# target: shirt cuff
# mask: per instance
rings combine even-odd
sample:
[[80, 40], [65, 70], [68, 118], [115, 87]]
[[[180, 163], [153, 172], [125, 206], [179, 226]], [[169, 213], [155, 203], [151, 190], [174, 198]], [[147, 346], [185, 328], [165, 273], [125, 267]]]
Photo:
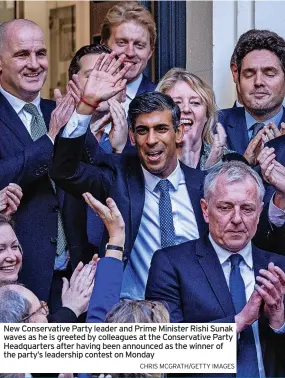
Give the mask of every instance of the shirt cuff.
[[62, 137], [67, 138], [76, 138], [81, 136], [85, 134], [87, 130], [91, 120], [92, 115], [86, 115], [78, 114], [75, 109], [72, 115], [66, 126], [64, 128], [62, 133]]
[[51, 138], [49, 134], [46, 134], [52, 143], [53, 144], [54, 144], [54, 140]]
[[269, 217], [269, 220], [271, 223], [277, 227], [281, 227], [284, 225], [285, 221], [285, 211], [280, 209], [276, 206], [274, 205], [273, 200], [274, 194], [270, 200], [268, 213]]
[[272, 327], [270, 327], [275, 333], [280, 334], [284, 334], [285, 332], [285, 322], [282, 327], [278, 329], [276, 329]]

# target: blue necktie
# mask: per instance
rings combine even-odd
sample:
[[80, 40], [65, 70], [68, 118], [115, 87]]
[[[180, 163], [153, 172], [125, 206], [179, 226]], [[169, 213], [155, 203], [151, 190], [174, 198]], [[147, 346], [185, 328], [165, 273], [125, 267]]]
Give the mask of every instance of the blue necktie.
[[[255, 343], [253, 331], [251, 326], [250, 326], [240, 333], [239, 344], [239, 350], [237, 360], [237, 377], [255, 377], [255, 378], [260, 376], [258, 366], [257, 356]], [[246, 297], [244, 281], [240, 272], [240, 262], [243, 261], [243, 257], [237, 253], [233, 253], [230, 257], [231, 265], [231, 270], [229, 283], [231, 295], [235, 310], [237, 315], [243, 309], [247, 302]]]
[[256, 122], [256, 123], [252, 125], [250, 129], [252, 130], [252, 135], [250, 140], [254, 139], [254, 138], [258, 133], [265, 125], [265, 124], [260, 122]]
[[[47, 133], [47, 128], [44, 120], [37, 108], [34, 104], [30, 103], [26, 103], [23, 108], [25, 110], [32, 115], [31, 126], [31, 138], [35, 141]], [[59, 210], [58, 215], [58, 228], [57, 245], [56, 252], [59, 257], [66, 249], [67, 244], [63, 226], [63, 222], [61, 214]], [[50, 180], [54, 191], [56, 194], [56, 187], [54, 182]]]
[[171, 201], [169, 191], [171, 184], [169, 180], [165, 179], [158, 182], [157, 187], [160, 191], [159, 210], [160, 225], [161, 237], [161, 247], [164, 248], [170, 246], [175, 245], [175, 231], [173, 222], [173, 218]]

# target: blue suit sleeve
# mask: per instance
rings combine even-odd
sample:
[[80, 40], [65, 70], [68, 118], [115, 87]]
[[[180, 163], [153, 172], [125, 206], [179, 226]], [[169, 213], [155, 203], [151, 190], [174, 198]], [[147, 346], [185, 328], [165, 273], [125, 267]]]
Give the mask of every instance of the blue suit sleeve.
[[145, 296], [147, 300], [153, 300], [157, 301], [166, 302], [170, 314], [170, 318], [171, 322], [183, 322], [183, 318], [182, 305], [180, 295], [180, 289], [177, 275], [174, 270], [172, 265], [165, 253], [159, 249], [153, 256], [150, 269], [147, 283], [146, 292]]
[[43, 176], [47, 174], [53, 151], [53, 144], [47, 135], [44, 135], [21, 152], [18, 155], [7, 158], [0, 159], [0, 167], [1, 172], [0, 179], [0, 187], [1, 189], [12, 182], [16, 183], [23, 188], [28, 185], [39, 179]]
[[121, 287], [123, 275], [123, 262], [115, 258], [111, 257], [104, 257], [99, 261], [96, 273], [95, 279], [95, 283], [92, 295], [90, 301], [87, 316], [86, 322], [93, 323], [103, 323], [107, 314], [114, 305], [119, 302], [120, 296]]

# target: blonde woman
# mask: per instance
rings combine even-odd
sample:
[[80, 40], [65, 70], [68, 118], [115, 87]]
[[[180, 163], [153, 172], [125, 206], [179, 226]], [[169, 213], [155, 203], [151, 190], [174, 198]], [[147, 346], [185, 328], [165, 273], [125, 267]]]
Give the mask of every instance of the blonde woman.
[[[221, 160], [224, 155], [233, 152], [227, 149], [226, 144], [226, 134], [221, 124], [217, 123], [217, 116], [215, 100], [213, 91], [205, 82], [195, 75], [181, 68], [173, 68], [165, 74], [159, 83], [156, 90], [169, 95], [177, 104], [181, 111], [181, 122], [184, 126], [184, 137], [182, 143], [177, 146], [178, 150], [178, 158], [187, 165], [193, 168], [197, 168], [202, 170], [210, 168]], [[216, 129], [216, 133], [214, 135], [214, 129]]]

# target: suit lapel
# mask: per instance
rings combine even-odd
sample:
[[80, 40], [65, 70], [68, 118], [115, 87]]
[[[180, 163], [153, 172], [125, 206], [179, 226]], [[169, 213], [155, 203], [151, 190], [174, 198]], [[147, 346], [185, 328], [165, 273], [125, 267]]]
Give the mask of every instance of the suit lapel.
[[196, 252], [199, 263], [220, 305], [224, 312], [225, 316], [230, 316], [235, 314], [235, 312], [231, 297], [223, 271], [220, 263], [216, 253], [209, 240], [208, 237], [203, 237], [198, 240], [196, 246]]
[[201, 208], [200, 203], [200, 201], [202, 197], [202, 187], [198, 188], [196, 182], [201, 180], [200, 178], [196, 177], [196, 175], [197, 171], [193, 169], [190, 170], [187, 166], [180, 162], [180, 165], [184, 173], [184, 174], [186, 185], [190, 199], [194, 212], [195, 216], [200, 237], [204, 234], [206, 227]]
[[268, 263], [270, 262], [262, 252], [257, 248], [253, 245], [252, 246], [252, 250], [253, 262], [254, 272], [255, 278], [258, 274], [259, 276], [259, 270], [262, 269], [267, 269], [268, 267]]
[[148, 76], [143, 75], [143, 77], [137, 92], [136, 95], [137, 96], [145, 92], [147, 92], [154, 91], [156, 86], [155, 84], [150, 81], [147, 77]]
[[13, 108], [3, 95], [0, 92], [0, 118], [1, 120], [11, 131], [19, 140], [24, 146], [33, 143], [32, 139], [30, 135], [25, 126]]
[[127, 172], [127, 182], [129, 194], [130, 202], [130, 213], [131, 217], [130, 221], [131, 229], [131, 245], [133, 245], [138, 232], [141, 221], [143, 210], [144, 203], [145, 199], [145, 186], [143, 174], [137, 157], [134, 157], [129, 165]]
[[228, 123], [227, 132], [229, 140], [231, 143], [230, 149], [231, 148], [242, 155], [244, 153], [248, 145], [249, 141], [245, 117], [245, 112], [243, 107], [237, 107], [232, 109], [228, 117]]

